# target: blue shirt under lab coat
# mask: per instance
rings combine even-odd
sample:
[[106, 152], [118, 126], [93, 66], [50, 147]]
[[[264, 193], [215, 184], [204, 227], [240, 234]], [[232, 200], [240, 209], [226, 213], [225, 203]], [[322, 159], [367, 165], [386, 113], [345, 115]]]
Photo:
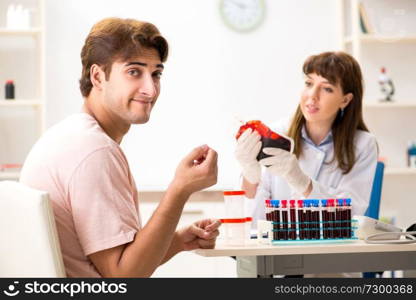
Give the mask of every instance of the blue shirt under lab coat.
[[[333, 198], [352, 198], [352, 215], [363, 215], [368, 207], [377, 163], [378, 151], [375, 136], [365, 131], [357, 130], [354, 140], [356, 161], [353, 167], [349, 173], [344, 175], [341, 169], [337, 167], [336, 161], [330, 164], [334, 154], [334, 148], [332, 132], [331, 131], [319, 145], [315, 145], [307, 134], [305, 127], [302, 130], [302, 152], [298, 160], [301, 168], [305, 174], [311, 178], [313, 187], [312, 191], [308, 198], [322, 199]], [[257, 219], [265, 219], [265, 199], [277, 199], [281, 200], [300, 199], [299, 195], [295, 195], [284, 179], [279, 176], [274, 176], [265, 168], [263, 168], [261, 181], [259, 185], [254, 199], [248, 199], [248, 206], [249, 214], [253, 216], [253, 226], [256, 227]], [[273, 126], [276, 132], [286, 134], [287, 132], [283, 126]]]

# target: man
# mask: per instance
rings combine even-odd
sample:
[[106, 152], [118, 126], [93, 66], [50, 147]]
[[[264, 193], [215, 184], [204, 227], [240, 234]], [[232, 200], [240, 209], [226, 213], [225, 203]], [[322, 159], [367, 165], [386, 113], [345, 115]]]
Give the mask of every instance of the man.
[[21, 182], [36, 189], [48, 191], [51, 198], [66, 270], [68, 277], [148, 277], [160, 265], [180, 251], [214, 247], [220, 222], [216, 220], [203, 220], [175, 232], [184, 204], [192, 193], [215, 184], [217, 179], [217, 153], [206, 145], [195, 148], [178, 165], [175, 175], [158, 207], [146, 225], [142, 227], [138, 207], [138, 193], [126, 159], [119, 145], [132, 124], [142, 124], [148, 121], [153, 107], [160, 93], [160, 79], [168, 51], [168, 44], [154, 25], [130, 19], [108, 18], [94, 25], [86, 40], [81, 53], [82, 65], [82, 75], [79, 86], [84, 99], [83, 112], [71, 116], [49, 129], [35, 145], [26, 159], [21, 176]]

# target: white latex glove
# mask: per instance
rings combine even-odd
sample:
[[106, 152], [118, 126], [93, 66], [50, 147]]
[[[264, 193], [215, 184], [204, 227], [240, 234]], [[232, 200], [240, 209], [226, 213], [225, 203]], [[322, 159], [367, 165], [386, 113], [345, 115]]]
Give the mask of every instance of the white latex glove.
[[269, 172], [274, 175], [283, 177], [295, 192], [301, 195], [303, 195], [307, 190], [311, 181], [311, 180], [308, 176], [304, 174], [300, 167], [297, 159], [295, 155], [285, 150], [276, 148], [264, 148], [263, 151], [264, 153], [273, 156], [262, 159], [259, 163], [267, 168]]
[[235, 156], [240, 165], [242, 169], [242, 174], [244, 178], [252, 184], [256, 184], [260, 182], [261, 176], [261, 167], [259, 163], [256, 158], [261, 148], [261, 138], [259, 134], [255, 131], [253, 132], [251, 128], [247, 128], [241, 135], [237, 141], [237, 145], [235, 151]]

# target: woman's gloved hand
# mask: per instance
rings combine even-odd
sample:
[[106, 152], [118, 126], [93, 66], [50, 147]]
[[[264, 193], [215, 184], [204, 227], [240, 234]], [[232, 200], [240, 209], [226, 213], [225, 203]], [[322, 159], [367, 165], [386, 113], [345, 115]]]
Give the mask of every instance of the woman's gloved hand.
[[235, 156], [240, 165], [242, 169], [242, 174], [244, 178], [252, 184], [256, 184], [260, 182], [261, 176], [261, 167], [259, 163], [256, 158], [261, 148], [260, 135], [255, 131], [250, 128], [244, 131], [241, 135], [237, 141], [237, 145], [235, 151]]
[[297, 159], [295, 155], [287, 151], [281, 149], [275, 148], [264, 148], [263, 151], [264, 153], [273, 156], [266, 158], [262, 159], [259, 163], [267, 168], [268, 171], [274, 175], [283, 177], [295, 192], [302, 195], [308, 190], [311, 180], [308, 176], [304, 174], [300, 167]]

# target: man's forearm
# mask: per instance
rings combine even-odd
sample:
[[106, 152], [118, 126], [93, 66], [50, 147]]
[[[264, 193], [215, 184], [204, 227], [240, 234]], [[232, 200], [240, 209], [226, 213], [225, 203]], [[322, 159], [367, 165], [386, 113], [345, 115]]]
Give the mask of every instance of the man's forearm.
[[178, 253], [184, 250], [183, 247], [182, 243], [178, 235], [178, 232], [176, 231], [173, 238], [170, 246], [166, 254], [161, 263], [162, 264], [163, 264], [169, 260]]

